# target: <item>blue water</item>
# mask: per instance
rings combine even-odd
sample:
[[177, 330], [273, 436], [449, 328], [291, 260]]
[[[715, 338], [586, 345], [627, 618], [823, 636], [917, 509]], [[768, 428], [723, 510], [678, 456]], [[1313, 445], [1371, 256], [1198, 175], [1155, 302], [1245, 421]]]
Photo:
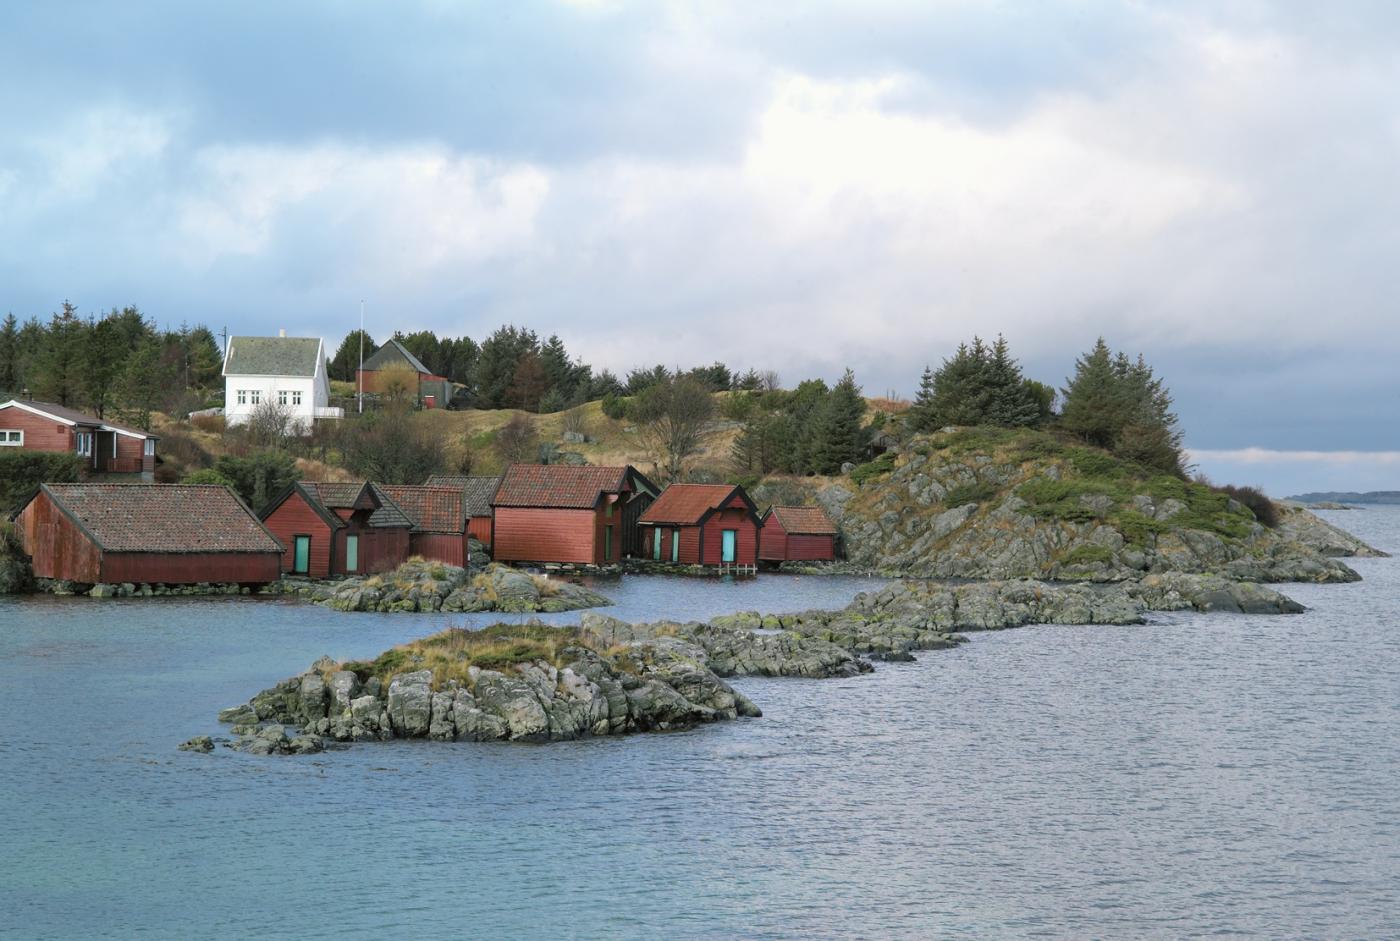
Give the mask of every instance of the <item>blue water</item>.
[[[539, 746], [411, 743], [371, 744], [303, 759], [179, 753], [173, 746], [194, 734], [218, 732], [213, 713], [304, 667], [318, 655], [365, 656], [463, 617], [343, 614], [277, 601], [0, 599], [0, 849], [0, 938], [773, 938], [1400, 937], [1400, 716], [1400, 564], [1357, 559], [1362, 585], [1288, 587], [1311, 611], [1295, 618], [1170, 616], [1136, 628], [1037, 628], [974, 635], [971, 643], [849, 680], [737, 680], [766, 716], [684, 732]], [[622, 617], [638, 619], [838, 605], [877, 581], [771, 577], [738, 584], [639, 578], [605, 586]], [[1331, 517], [1384, 548], [1400, 549], [1400, 509], [1367, 509]]]

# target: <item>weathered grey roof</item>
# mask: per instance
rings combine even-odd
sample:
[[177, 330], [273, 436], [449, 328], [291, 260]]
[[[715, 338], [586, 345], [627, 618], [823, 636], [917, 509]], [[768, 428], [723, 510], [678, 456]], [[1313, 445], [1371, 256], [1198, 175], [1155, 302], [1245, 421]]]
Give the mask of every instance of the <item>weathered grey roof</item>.
[[372, 355], [364, 364], [365, 371], [373, 371], [392, 366], [400, 362], [406, 363], [409, 367], [422, 374], [433, 375], [433, 373], [405, 347], [397, 340], [391, 338]]
[[483, 517], [491, 515], [491, 501], [501, 481], [501, 476], [475, 476], [433, 475], [428, 479], [426, 486], [433, 487], [444, 486], [461, 488], [463, 492], [465, 516]]
[[312, 377], [316, 374], [318, 353], [322, 343], [318, 338], [234, 336], [229, 339], [229, 350], [223, 375]]

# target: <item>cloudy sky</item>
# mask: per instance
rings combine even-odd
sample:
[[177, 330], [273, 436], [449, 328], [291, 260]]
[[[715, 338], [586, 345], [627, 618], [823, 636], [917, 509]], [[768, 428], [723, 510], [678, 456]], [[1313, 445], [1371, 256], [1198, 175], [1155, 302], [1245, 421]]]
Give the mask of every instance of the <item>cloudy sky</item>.
[[133, 303], [163, 322], [341, 338], [365, 299], [372, 334], [421, 328], [479, 337], [504, 321], [558, 333], [590, 362], [620, 371], [643, 362], [775, 367], [786, 380], [855, 368], [868, 393], [911, 393], [921, 370], [970, 335], [1005, 333], [1031, 375], [1058, 383], [1099, 333], [1117, 348], [1145, 352], [1173, 389], [1195, 458], [1214, 477], [1287, 492], [1307, 488], [1400, 488], [1400, 292], [1400, 5], [1387, 2], [884, 2], [437, 2], [415, 3], [4, 3], [0, 23], [0, 312], [47, 315], [66, 297], [88, 312]]

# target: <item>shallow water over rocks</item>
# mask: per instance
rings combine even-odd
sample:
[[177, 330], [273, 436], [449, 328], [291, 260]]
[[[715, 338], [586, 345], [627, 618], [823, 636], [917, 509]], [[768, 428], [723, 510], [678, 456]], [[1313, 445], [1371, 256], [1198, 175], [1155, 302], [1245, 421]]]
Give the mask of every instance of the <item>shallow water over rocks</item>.
[[[527, 938], [1168, 937], [1209, 933], [1256, 937], [1395, 936], [1400, 930], [1395, 884], [1400, 870], [1400, 567], [1394, 559], [1355, 559], [1361, 584], [1283, 587], [1311, 610], [1300, 616], [1154, 614], [1146, 627], [1038, 627], [971, 635], [968, 643], [846, 680], [734, 679], [766, 716], [677, 733], [528, 746], [399, 742], [292, 760], [174, 751], [189, 736], [220, 733], [214, 714], [325, 654], [358, 658], [451, 624], [500, 620], [499, 616], [347, 614], [270, 599], [0, 599], [0, 689], [8, 718], [0, 742], [0, 805], [9, 810], [0, 869], [0, 938], [334, 938], [403, 933]], [[599, 587], [619, 604], [601, 611], [633, 621], [839, 606], [877, 580], [766, 577], [739, 583], [633, 578]], [[1386, 550], [1400, 549], [1400, 509], [1379, 508], [1327, 515]]]

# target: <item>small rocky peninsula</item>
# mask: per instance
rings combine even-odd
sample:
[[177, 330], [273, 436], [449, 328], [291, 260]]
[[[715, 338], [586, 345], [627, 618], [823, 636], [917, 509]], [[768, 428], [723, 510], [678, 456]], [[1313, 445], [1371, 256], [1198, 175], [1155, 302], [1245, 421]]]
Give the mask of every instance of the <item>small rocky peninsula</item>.
[[291, 577], [264, 587], [260, 593], [294, 597], [342, 611], [403, 612], [438, 612], [461, 613], [495, 611], [510, 613], [563, 612], [612, 604], [608, 598], [582, 585], [565, 579], [534, 575], [494, 562], [479, 572], [431, 561], [411, 560], [392, 572], [383, 574], [319, 581]]
[[[1293, 614], [1304, 608], [1271, 588], [1214, 576], [1171, 572], [1130, 582], [1067, 584], [1014, 580], [958, 584], [913, 580], [897, 582], [876, 593], [861, 593], [843, 610], [767, 615], [752, 611], [701, 622], [630, 623], [595, 613], [583, 614], [579, 626], [501, 625], [478, 631], [454, 629], [390, 649], [372, 661], [343, 663], [324, 657], [306, 670], [219, 714], [237, 738], [228, 747], [263, 754], [309, 753], [337, 743], [415, 738], [455, 741], [541, 742], [687, 728], [702, 723], [761, 715], [758, 707], [724, 680], [735, 676], [854, 677], [874, 669], [873, 660], [910, 660], [917, 651], [950, 649], [965, 641], [961, 633], [1041, 624], [1143, 624], [1148, 611], [1182, 611]], [[188, 750], [213, 751], [215, 739], [203, 735], [180, 746]]]

